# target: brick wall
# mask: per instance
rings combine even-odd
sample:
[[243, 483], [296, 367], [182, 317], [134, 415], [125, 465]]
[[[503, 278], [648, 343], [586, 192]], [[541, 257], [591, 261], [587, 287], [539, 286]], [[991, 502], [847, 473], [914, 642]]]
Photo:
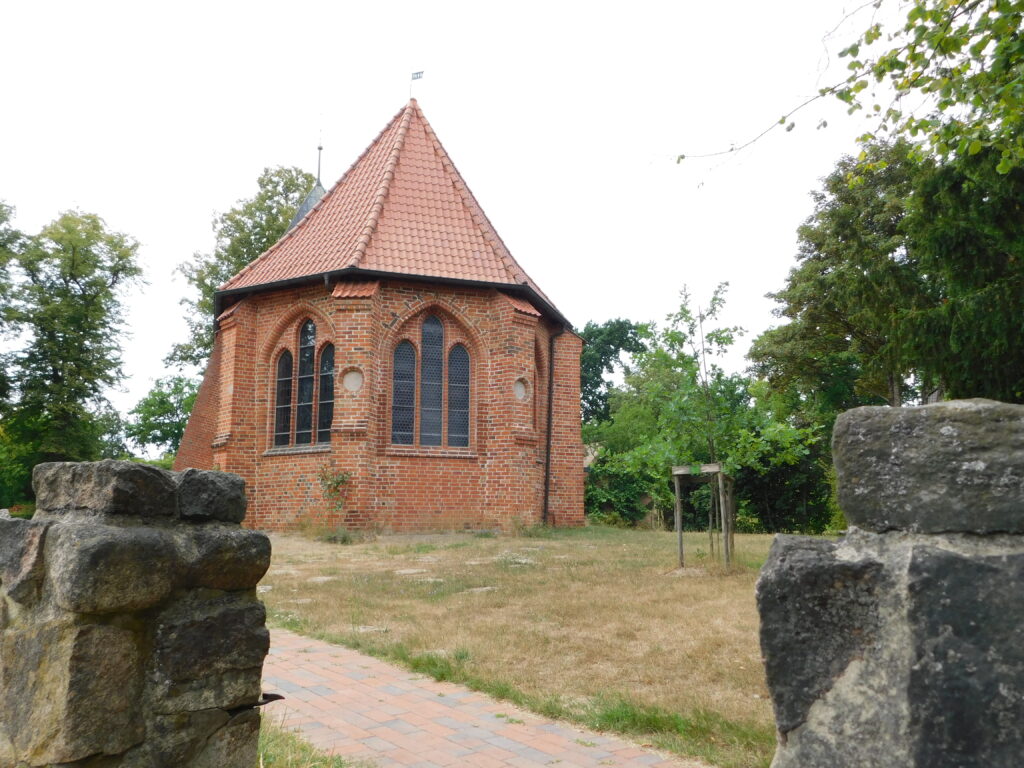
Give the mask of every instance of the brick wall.
[[[327, 524], [409, 531], [469, 528], [506, 528], [540, 522], [543, 508], [550, 336], [558, 329], [522, 302], [513, 302], [496, 290], [429, 285], [395, 280], [336, 296], [322, 284], [247, 297], [222, 318], [215, 352], [175, 466], [217, 467], [243, 475], [247, 482], [250, 525], [274, 529], [287, 528], [304, 518]], [[391, 388], [394, 347], [402, 340], [410, 341], [419, 353], [421, 320], [433, 313], [444, 325], [445, 359], [453, 344], [463, 344], [470, 353], [470, 439], [468, 448], [391, 445]], [[284, 348], [296, 355], [298, 328], [307, 317], [317, 325], [317, 356], [325, 343], [335, 344], [334, 417], [330, 444], [274, 448], [272, 431], [276, 361]], [[579, 414], [579, 337], [568, 331], [555, 337], [550, 516], [559, 525], [581, 524], [583, 517], [583, 472]], [[324, 499], [317, 476], [323, 467], [351, 473], [342, 510]], [[352, 392], [342, 384], [347, 372], [362, 373], [362, 387]], [[204, 439], [210, 439], [213, 450], [201, 450]]]

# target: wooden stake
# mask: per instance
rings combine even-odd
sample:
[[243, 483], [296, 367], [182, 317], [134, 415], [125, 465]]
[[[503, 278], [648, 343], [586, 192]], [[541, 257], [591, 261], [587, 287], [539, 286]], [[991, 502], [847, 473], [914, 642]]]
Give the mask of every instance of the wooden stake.
[[719, 504], [722, 523], [723, 548], [724, 560], [726, 566], [730, 566], [732, 555], [732, 538], [730, 514], [727, 508], [727, 503], [724, 477], [720, 471], [717, 476], [719, 496], [720, 501]]
[[675, 495], [675, 529], [677, 536], [679, 569], [684, 567], [684, 550], [682, 526], [682, 514], [680, 484], [679, 476], [673, 475]]

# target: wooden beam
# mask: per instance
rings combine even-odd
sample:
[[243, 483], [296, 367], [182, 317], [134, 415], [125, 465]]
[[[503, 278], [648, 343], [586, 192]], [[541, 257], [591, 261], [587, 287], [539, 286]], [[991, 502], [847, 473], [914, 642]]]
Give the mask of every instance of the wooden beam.
[[721, 463], [711, 463], [707, 464], [699, 464], [700, 469], [697, 473], [693, 472], [693, 465], [677, 466], [672, 466], [672, 472], [673, 476], [682, 475], [709, 474], [721, 472]]

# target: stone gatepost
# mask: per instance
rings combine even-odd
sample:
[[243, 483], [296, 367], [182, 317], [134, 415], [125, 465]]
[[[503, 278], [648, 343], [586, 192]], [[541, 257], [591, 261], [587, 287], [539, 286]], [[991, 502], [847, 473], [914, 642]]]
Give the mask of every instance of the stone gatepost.
[[246, 506], [242, 479], [233, 475], [195, 470], [173, 473], [129, 462], [41, 464], [32, 473], [38, 508], [34, 520], [0, 519], [0, 766], [82, 768], [252, 768], [256, 764], [262, 663], [270, 645], [264, 610], [254, 590], [270, 563], [270, 543], [265, 534], [240, 528]]
[[860, 408], [843, 414], [836, 423], [833, 446], [841, 504], [851, 528], [839, 542], [783, 535], [776, 539], [757, 586], [762, 648], [777, 721], [779, 745], [772, 768], [956, 767], [1015, 768], [1024, 764], [1024, 407], [980, 399], [906, 408]]

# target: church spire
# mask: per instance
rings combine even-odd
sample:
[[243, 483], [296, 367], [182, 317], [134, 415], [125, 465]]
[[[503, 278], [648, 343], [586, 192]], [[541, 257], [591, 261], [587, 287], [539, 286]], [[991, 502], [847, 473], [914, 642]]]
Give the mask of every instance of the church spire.
[[318, 154], [317, 174], [315, 183], [298, 208], [288, 227], [289, 230], [295, 227], [316, 205], [325, 195], [326, 191], [322, 184], [320, 179], [321, 171], [321, 160], [323, 147], [322, 143], [317, 146]]

